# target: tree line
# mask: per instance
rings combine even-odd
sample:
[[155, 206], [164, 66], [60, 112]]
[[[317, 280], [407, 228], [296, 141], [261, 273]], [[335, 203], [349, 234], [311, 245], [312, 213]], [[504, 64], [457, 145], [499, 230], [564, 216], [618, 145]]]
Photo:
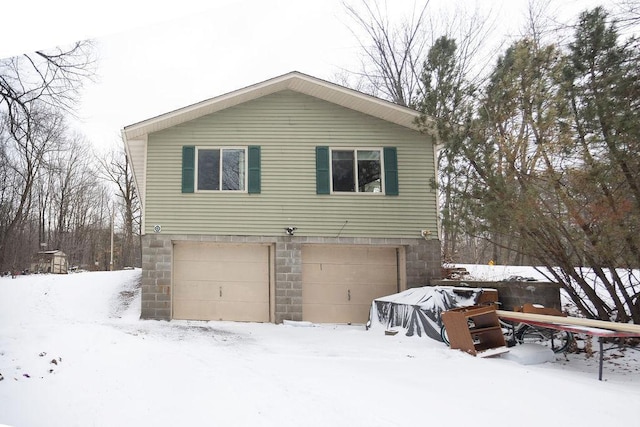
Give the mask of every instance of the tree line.
[[[139, 234], [139, 211], [128, 163], [123, 149], [95, 156], [89, 142], [82, 136], [72, 131], [67, 123], [68, 117], [72, 115], [84, 83], [92, 78], [95, 72], [94, 47], [88, 40], [68, 46], [0, 60], [0, 272], [27, 271], [39, 251], [58, 250], [65, 252], [70, 266], [92, 269], [105, 269], [139, 265], [139, 241], [133, 237]], [[115, 230], [114, 265], [111, 265], [111, 228]]]
[[582, 12], [574, 23], [561, 26], [545, 18], [543, 4], [530, 3], [527, 25], [522, 35], [500, 48], [487, 68], [482, 68], [482, 44], [490, 32], [488, 22], [472, 14], [446, 28], [441, 35], [432, 37], [428, 44], [419, 34], [435, 34], [424, 7], [417, 16], [397, 26], [390, 25], [379, 8], [346, 6], [357, 25], [366, 29], [363, 46], [367, 53], [359, 83], [376, 87], [387, 99], [421, 111], [420, 128], [438, 136], [438, 179], [432, 183], [440, 198], [443, 258], [450, 262], [488, 262], [543, 266], [550, 280], [557, 281], [584, 315], [591, 318], [640, 323], [640, 180], [640, 49], [634, 31], [638, 29], [640, 2], [632, 0], [619, 3], [615, 13], [600, 7]]

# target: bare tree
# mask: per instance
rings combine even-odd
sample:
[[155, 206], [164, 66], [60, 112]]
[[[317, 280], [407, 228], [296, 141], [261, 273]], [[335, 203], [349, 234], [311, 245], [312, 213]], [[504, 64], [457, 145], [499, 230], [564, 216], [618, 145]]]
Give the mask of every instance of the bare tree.
[[93, 76], [95, 63], [93, 56], [93, 44], [89, 41], [81, 41], [75, 43], [70, 47], [39, 51], [32, 53], [0, 60], [0, 108], [5, 110], [10, 121], [18, 121], [21, 115], [28, 114], [31, 109], [30, 105], [37, 103], [62, 110], [68, 113], [72, 111], [84, 82]]
[[11, 175], [12, 189], [7, 206], [10, 212], [7, 217], [7, 222], [0, 234], [0, 267], [5, 268], [10, 267], [7, 262], [7, 252], [16, 230], [22, 226], [29, 216], [33, 200], [33, 189], [38, 173], [45, 164], [49, 153], [56, 150], [60, 149], [65, 128], [64, 121], [60, 114], [51, 111], [36, 104], [27, 104], [26, 114], [20, 116], [20, 120], [11, 119], [8, 114], [4, 114], [0, 131], [3, 137], [3, 145], [7, 145], [5, 160], [7, 169]]
[[640, 0], [619, 0], [617, 4], [620, 11], [617, 17], [619, 28], [623, 30], [630, 28], [637, 27], [640, 22]]
[[140, 209], [139, 200], [136, 193], [134, 180], [130, 162], [123, 149], [111, 150], [105, 157], [98, 156], [98, 160], [100, 167], [100, 175], [107, 181], [115, 185], [116, 189], [116, 193], [121, 209], [122, 219], [123, 237], [121, 245], [121, 258], [120, 262], [122, 266], [133, 266], [137, 258], [135, 252], [139, 247], [139, 242], [134, 242], [134, 234], [140, 236]]
[[[14, 267], [18, 261], [16, 247], [25, 246], [26, 254], [30, 249], [28, 240], [37, 238], [36, 245], [43, 237], [47, 200], [42, 199], [43, 184], [50, 184], [40, 179], [48, 174], [47, 170], [52, 153], [63, 150], [66, 130], [63, 115], [72, 113], [84, 82], [93, 76], [94, 68], [93, 47], [90, 41], [79, 41], [70, 46], [38, 51], [0, 60], [0, 131], [1, 157], [0, 172], [3, 176], [5, 185], [0, 194], [0, 268]], [[27, 259], [22, 255], [18, 263], [26, 263]], [[37, 215], [33, 216], [34, 206], [38, 206]]]
[[363, 39], [354, 31], [360, 42], [363, 53], [362, 71], [358, 73], [360, 78], [366, 81], [370, 93], [390, 100], [395, 103], [405, 106], [414, 106], [416, 95], [419, 91], [421, 65], [427, 45], [425, 27], [428, 1], [420, 8], [414, 11], [408, 20], [397, 25], [389, 21], [386, 1], [382, 7], [379, 2], [370, 3], [363, 0], [360, 4], [361, 8], [357, 8], [345, 2], [343, 4], [348, 14], [361, 30], [365, 32], [367, 38]]
[[108, 233], [109, 225], [100, 209], [107, 209], [108, 203], [101, 204], [106, 189], [97, 176], [97, 166], [89, 152], [89, 145], [83, 136], [76, 134], [65, 134], [59, 149], [48, 153], [44, 167], [40, 168], [33, 190], [34, 207], [32, 215], [33, 219], [30, 223], [37, 224], [38, 230], [32, 233], [37, 236], [31, 247], [32, 251], [40, 244], [49, 249], [58, 249], [65, 252], [71, 265], [87, 268], [93, 265], [96, 259], [100, 259], [102, 248], [108, 247], [109, 237]]

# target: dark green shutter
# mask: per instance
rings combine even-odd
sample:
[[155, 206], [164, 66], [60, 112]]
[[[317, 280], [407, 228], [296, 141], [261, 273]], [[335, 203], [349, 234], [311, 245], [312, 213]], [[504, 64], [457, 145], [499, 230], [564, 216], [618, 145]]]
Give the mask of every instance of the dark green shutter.
[[330, 187], [329, 164], [329, 147], [323, 146], [317, 146], [316, 149], [316, 190], [317, 194], [330, 194]]
[[259, 194], [261, 191], [261, 155], [260, 146], [248, 146], [248, 194]]
[[195, 146], [183, 146], [182, 151], [182, 193], [194, 193], [195, 171]]
[[385, 195], [399, 195], [398, 175], [397, 156], [397, 152], [395, 147], [384, 147], [384, 153]]

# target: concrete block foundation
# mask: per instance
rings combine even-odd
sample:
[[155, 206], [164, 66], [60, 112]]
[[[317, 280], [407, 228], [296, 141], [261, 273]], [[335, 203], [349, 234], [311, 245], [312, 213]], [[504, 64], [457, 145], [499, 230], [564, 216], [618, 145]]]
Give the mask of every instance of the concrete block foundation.
[[432, 281], [440, 278], [441, 270], [440, 241], [436, 240], [413, 239], [365, 238], [338, 238], [293, 236], [271, 237], [147, 234], [142, 237], [142, 303], [141, 318], [146, 319], [171, 320], [172, 262], [173, 242], [181, 241], [228, 243], [258, 243], [269, 244], [273, 249], [271, 262], [273, 267], [272, 284], [274, 303], [273, 322], [280, 323], [284, 320], [302, 321], [302, 249], [305, 244], [392, 246], [400, 249], [400, 274], [404, 287], [409, 288], [429, 285]]

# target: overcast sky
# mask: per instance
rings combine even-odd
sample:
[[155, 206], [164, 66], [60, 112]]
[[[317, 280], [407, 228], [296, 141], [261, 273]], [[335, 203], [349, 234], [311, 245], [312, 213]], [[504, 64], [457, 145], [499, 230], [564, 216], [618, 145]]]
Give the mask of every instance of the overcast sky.
[[[120, 131], [124, 126], [295, 70], [329, 80], [342, 70], [358, 71], [360, 50], [358, 41], [349, 28], [354, 23], [346, 16], [341, 0], [182, 0], [178, 2], [123, 0], [104, 2], [88, 2], [84, 0], [31, 1], [23, 0], [3, 4], [2, 41], [0, 45], [0, 58], [88, 38], [95, 39], [99, 58], [96, 81], [86, 85], [73, 126], [100, 150], [120, 143]], [[439, 16], [442, 11], [452, 12], [457, 4], [472, 9], [477, 5], [495, 20], [499, 36], [518, 34], [529, 0], [430, 0], [431, 16]], [[590, 0], [552, 0], [549, 7], [559, 16], [575, 16], [580, 11], [599, 2]], [[400, 17], [412, 11], [415, 0], [388, 0], [388, 10], [393, 17]], [[360, 0], [349, 0], [355, 5]]]

